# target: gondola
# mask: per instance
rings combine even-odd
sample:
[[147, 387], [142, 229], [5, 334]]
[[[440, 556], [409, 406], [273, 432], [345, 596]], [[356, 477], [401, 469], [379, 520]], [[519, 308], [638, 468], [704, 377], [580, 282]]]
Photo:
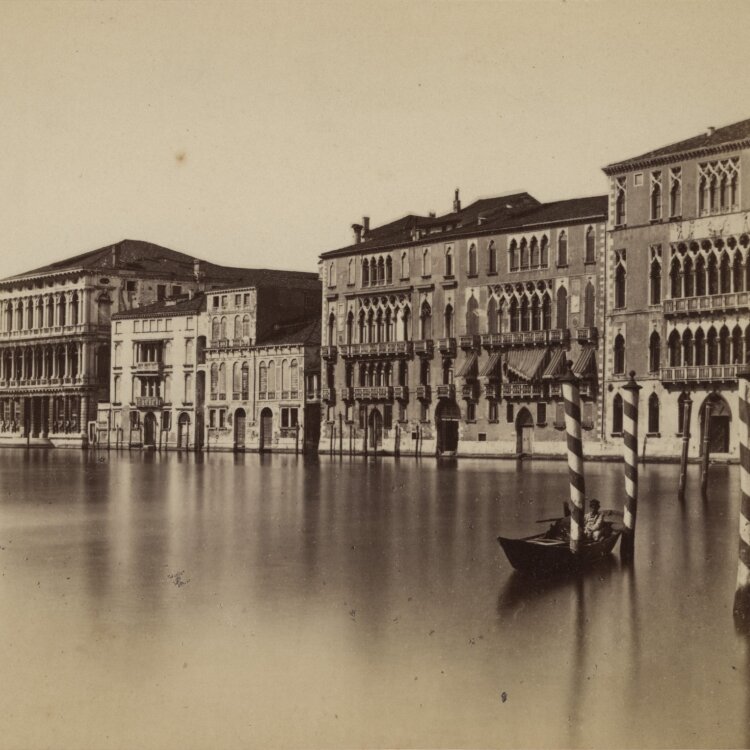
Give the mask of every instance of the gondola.
[[533, 573], [551, 573], [573, 570], [593, 563], [611, 553], [622, 533], [622, 513], [610, 510], [603, 510], [605, 517], [605, 531], [602, 540], [592, 541], [583, 539], [577, 553], [571, 552], [569, 539], [570, 517], [554, 519], [546, 532], [519, 539], [513, 539], [499, 536], [498, 541], [512, 566], [518, 570]]

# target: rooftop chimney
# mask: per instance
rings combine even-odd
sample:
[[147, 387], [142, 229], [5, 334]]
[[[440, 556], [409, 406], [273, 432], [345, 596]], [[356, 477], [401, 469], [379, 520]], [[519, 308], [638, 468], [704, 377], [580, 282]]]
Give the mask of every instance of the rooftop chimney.
[[363, 216], [362, 222], [363, 226], [363, 238], [366, 239], [369, 233], [370, 229], [370, 216]]
[[354, 233], [354, 238], [355, 244], [360, 244], [362, 240], [362, 235], [363, 225], [355, 223], [351, 225], [351, 227]]
[[436, 218], [436, 212], [434, 211], [430, 211], [428, 215], [430, 219], [431, 218]]
[[111, 263], [113, 268], [116, 268], [119, 264], [120, 255], [119, 251], [120, 249], [118, 245], [113, 245], [111, 249]]
[[460, 212], [461, 208], [461, 203], [459, 197], [459, 188], [455, 188], [455, 195], [453, 205], [453, 209], [454, 213]]
[[712, 136], [715, 133], [716, 129], [714, 126], [709, 126], [706, 131], [706, 135], [708, 136]]
[[202, 277], [201, 264], [200, 260], [196, 257], [193, 261], [193, 272], [194, 278], [196, 282], [200, 282]]

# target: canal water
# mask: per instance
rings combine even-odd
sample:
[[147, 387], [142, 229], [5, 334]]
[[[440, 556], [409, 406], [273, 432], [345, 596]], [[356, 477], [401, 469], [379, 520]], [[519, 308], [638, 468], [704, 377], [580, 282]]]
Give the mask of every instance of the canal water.
[[[0, 746], [10, 748], [294, 748], [747, 747], [750, 742], [750, 647], [733, 626], [732, 602], [737, 565], [738, 467], [712, 466], [708, 499], [700, 498], [697, 470], [692, 468], [685, 503], [676, 501], [677, 467], [651, 464], [642, 469], [635, 565], [624, 569], [616, 555], [579, 578], [532, 585], [511, 571], [495, 535], [524, 535], [537, 529], [536, 519], [557, 515], [568, 490], [564, 462], [368, 460], [220, 454], [196, 456], [7, 450], [0, 453], [0, 676]], [[622, 466], [600, 463], [587, 466], [587, 490], [608, 508], [622, 505]]]

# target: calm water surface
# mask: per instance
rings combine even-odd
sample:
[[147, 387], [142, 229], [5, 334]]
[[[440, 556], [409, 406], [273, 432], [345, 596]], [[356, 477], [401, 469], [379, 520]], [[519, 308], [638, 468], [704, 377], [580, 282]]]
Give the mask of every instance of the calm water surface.
[[[737, 565], [738, 467], [713, 467], [709, 499], [702, 501], [694, 472], [685, 504], [675, 501], [676, 466], [646, 466], [642, 471], [635, 567], [627, 569], [615, 557], [578, 579], [531, 586], [512, 572], [494, 537], [533, 532], [536, 519], [556, 515], [567, 492], [566, 464], [555, 462], [364, 460], [221, 454], [193, 456], [7, 450], [0, 453], [0, 675], [0, 744], [3, 748], [560, 747], [746, 747], [750, 741], [750, 649], [733, 627], [731, 608]], [[589, 464], [586, 489], [607, 507], [621, 507], [622, 469], [617, 464]]]

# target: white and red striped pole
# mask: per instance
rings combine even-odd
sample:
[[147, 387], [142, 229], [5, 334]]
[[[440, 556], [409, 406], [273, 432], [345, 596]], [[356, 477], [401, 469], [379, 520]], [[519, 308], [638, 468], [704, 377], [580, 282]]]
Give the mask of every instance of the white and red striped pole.
[[574, 553], [578, 553], [583, 535], [585, 504], [585, 487], [581, 430], [581, 419], [579, 381], [572, 371], [572, 361], [567, 361], [567, 371], [558, 379], [561, 384], [564, 403], [567, 444], [567, 454], [569, 473], [569, 484], [571, 507], [570, 549]]
[[740, 458], [740, 487], [741, 493], [739, 525], [738, 571], [733, 611], [736, 627], [744, 632], [750, 631], [750, 364], [737, 367], [739, 394], [739, 436]]
[[635, 382], [635, 371], [629, 371], [630, 380], [623, 386], [624, 395], [623, 404], [624, 452], [624, 467], [626, 496], [624, 511], [624, 530], [621, 545], [621, 556], [626, 559], [633, 557], [638, 495], [638, 406], [640, 386]]

